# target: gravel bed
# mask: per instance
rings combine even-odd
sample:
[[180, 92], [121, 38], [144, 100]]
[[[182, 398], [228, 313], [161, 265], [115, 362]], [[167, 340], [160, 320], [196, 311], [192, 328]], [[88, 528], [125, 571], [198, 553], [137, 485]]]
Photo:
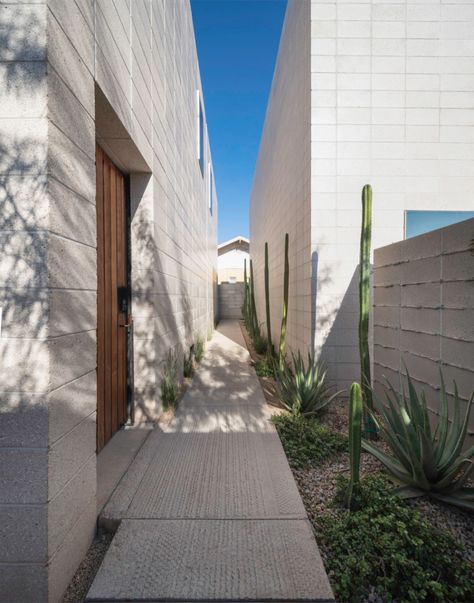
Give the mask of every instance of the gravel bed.
[[63, 598], [63, 603], [81, 603], [83, 602], [101, 564], [114, 535], [106, 532], [96, 536], [87, 553], [76, 572]]
[[[330, 506], [336, 490], [338, 476], [349, 477], [349, 453], [340, 453], [333, 459], [317, 468], [293, 469], [293, 473], [309, 517], [312, 520], [322, 513], [333, 514], [337, 512]], [[469, 561], [474, 565], [474, 517], [470, 514], [454, 507], [442, 504], [424, 497], [408, 501], [413, 507], [417, 509], [432, 523], [439, 529], [447, 529], [457, 542], [461, 543], [466, 549]], [[380, 462], [369, 454], [363, 453], [361, 457], [361, 477], [378, 472], [382, 469]], [[376, 445], [382, 446], [380, 442]]]

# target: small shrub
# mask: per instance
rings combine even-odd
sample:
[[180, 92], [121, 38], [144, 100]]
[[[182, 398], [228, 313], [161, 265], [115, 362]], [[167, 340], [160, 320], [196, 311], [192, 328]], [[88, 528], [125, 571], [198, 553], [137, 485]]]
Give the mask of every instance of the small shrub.
[[278, 433], [290, 465], [298, 470], [308, 466], [319, 464], [339, 452], [347, 450], [347, 438], [333, 431], [313, 418], [308, 418], [286, 414], [284, 415], [273, 415], [272, 420]]
[[183, 376], [186, 378], [190, 378], [193, 376], [194, 370], [193, 347], [191, 346], [188, 354], [184, 354], [183, 359]]
[[165, 362], [163, 376], [161, 382], [161, 397], [164, 409], [167, 410], [176, 406], [177, 398], [177, 392], [178, 390], [177, 385], [178, 363], [176, 355], [171, 350]]
[[197, 363], [200, 363], [202, 359], [204, 354], [204, 350], [205, 342], [204, 338], [201, 334], [197, 334], [194, 346], [194, 356]]
[[321, 413], [330, 402], [341, 393], [340, 391], [333, 393], [333, 388], [326, 382], [326, 372], [321, 364], [315, 360], [315, 356], [309, 353], [306, 366], [300, 351], [296, 355], [292, 353], [292, 368], [285, 363], [281, 366], [275, 361], [274, 366], [277, 389], [280, 401], [284, 408], [294, 415], [315, 415]]
[[[358, 494], [360, 510], [349, 513], [344, 508], [318, 517], [315, 521], [318, 541], [325, 555], [325, 563], [337, 600], [343, 603], [354, 603], [370, 600], [369, 596], [385, 602], [465, 602], [474, 600], [474, 592], [472, 568], [465, 559], [466, 552], [448, 533], [437, 529], [416, 510], [412, 508], [391, 492], [383, 476], [375, 475], [361, 480]], [[347, 488], [347, 480], [342, 480], [336, 501], [343, 502]]]
[[262, 377], [272, 377], [274, 373], [273, 372], [273, 367], [268, 364], [267, 359], [263, 359], [265, 360], [260, 360], [256, 362], [254, 366], [257, 376]]
[[252, 339], [253, 346], [254, 348], [256, 353], [260, 355], [264, 355], [267, 351], [267, 342], [266, 338], [259, 333], [256, 333]]

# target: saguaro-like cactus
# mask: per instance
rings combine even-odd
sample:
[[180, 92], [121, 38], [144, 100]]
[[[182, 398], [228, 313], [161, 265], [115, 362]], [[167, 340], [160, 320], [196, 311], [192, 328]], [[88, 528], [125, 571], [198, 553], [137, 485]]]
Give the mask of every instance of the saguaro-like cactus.
[[354, 508], [354, 490], [359, 485], [360, 479], [361, 432], [363, 410], [362, 393], [361, 386], [357, 383], [353, 383], [350, 392], [349, 419], [349, 445], [350, 467], [351, 474], [346, 501], [348, 508]]
[[268, 244], [269, 243], [265, 242], [265, 271], [264, 275], [265, 285], [265, 295], [266, 315], [267, 337], [267, 351], [269, 355], [272, 355], [273, 347], [272, 343], [271, 328], [270, 306], [269, 287], [269, 275]]
[[253, 269], [253, 263], [251, 258], [250, 261], [250, 293], [251, 323], [252, 337], [255, 337], [259, 332], [259, 327], [256, 308], [255, 297], [255, 285]]
[[287, 327], [288, 300], [289, 286], [289, 261], [288, 257], [289, 243], [289, 236], [286, 232], [285, 239], [285, 248], [284, 271], [283, 301], [282, 317], [279, 350], [279, 365], [282, 370], [285, 362], [286, 329]]
[[247, 270], [247, 261], [248, 260], [244, 259], [244, 298], [242, 310], [242, 313], [246, 326], [248, 326], [248, 293]]
[[[361, 372], [361, 384], [363, 401], [368, 409], [373, 410], [373, 403], [371, 385], [371, 373], [369, 343], [369, 321], [370, 299], [370, 264], [371, 242], [372, 210], [372, 189], [370, 185], [364, 185], [362, 192], [362, 219], [360, 245], [359, 284], [359, 345]], [[376, 429], [369, 413], [365, 412], [364, 422], [366, 435], [370, 440], [376, 436]]]

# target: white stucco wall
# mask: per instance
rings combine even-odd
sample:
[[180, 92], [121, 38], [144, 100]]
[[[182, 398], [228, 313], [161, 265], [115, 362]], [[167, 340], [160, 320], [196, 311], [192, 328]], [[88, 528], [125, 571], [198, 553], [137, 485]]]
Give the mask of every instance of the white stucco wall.
[[[58, 601], [91, 542], [96, 523], [96, 254], [95, 137], [131, 179], [133, 312], [135, 321], [135, 399], [137, 420], [153, 420], [159, 412], [159, 385], [161, 364], [169, 348], [189, 344], [195, 332], [206, 334], [214, 319], [217, 202], [209, 213], [207, 163], [211, 160], [206, 133], [204, 175], [197, 160], [196, 91], [201, 88], [190, 6], [187, 1], [147, 0], [52, 0], [32, 3], [17, 2], [0, 4], [0, 23], [5, 42], [0, 49], [0, 235], [2, 242], [0, 261], [2, 324], [0, 347], [2, 366], [0, 421], [0, 521], [6, 529], [0, 560], [0, 600]], [[98, 122], [99, 98], [104, 97], [110, 112]], [[119, 128], [113, 125], [112, 116], [121, 122]]]
[[311, 251], [317, 255], [318, 279], [316, 302], [316, 345], [328, 361], [331, 375], [341, 387], [348, 387], [351, 381], [359, 378], [357, 323], [357, 289], [356, 270], [358, 262], [361, 212], [360, 193], [364, 184], [371, 183], [374, 191], [373, 224], [373, 249], [404, 238], [404, 209], [474, 209], [474, 4], [469, 2], [380, 2], [321, 2], [311, 1], [311, 188]]
[[250, 253], [254, 266], [257, 311], [260, 323], [265, 321], [264, 279], [264, 244], [268, 241], [269, 251], [270, 296], [272, 333], [274, 344], [278, 345], [281, 323], [285, 233], [289, 233], [289, 302], [287, 343], [290, 348], [307, 348], [310, 344], [311, 311], [310, 170], [310, 3], [299, 0], [290, 0], [285, 19], [255, 172], [250, 205]]

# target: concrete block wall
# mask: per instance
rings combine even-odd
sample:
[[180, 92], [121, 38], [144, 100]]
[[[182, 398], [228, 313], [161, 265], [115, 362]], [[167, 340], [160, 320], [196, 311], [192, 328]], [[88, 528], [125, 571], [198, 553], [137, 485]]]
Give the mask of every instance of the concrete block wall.
[[298, 0], [289, 0], [282, 33], [255, 172], [250, 205], [250, 255], [253, 260], [257, 311], [260, 323], [265, 320], [264, 277], [264, 244], [268, 242], [269, 256], [271, 322], [274, 345], [278, 345], [281, 324], [285, 233], [289, 233], [289, 302], [287, 343], [289, 348], [306, 350], [310, 345], [311, 307], [310, 196], [310, 8], [309, 2]]
[[373, 220], [373, 248], [404, 239], [404, 210], [472, 210], [474, 190], [474, 5], [470, 2], [379, 0], [352, 2], [340, 0], [330, 2], [311, 0], [311, 249], [315, 274], [315, 345], [329, 364], [329, 374], [339, 387], [349, 387], [352, 380], [359, 378], [357, 327], [357, 274], [361, 213], [360, 193], [364, 184], [371, 183], [374, 191]]
[[312, 251], [317, 257], [316, 344], [329, 363], [331, 375], [342, 388], [358, 377], [357, 320], [357, 273], [360, 218], [360, 190], [369, 181], [374, 190], [373, 246], [377, 247], [404, 238], [404, 211], [410, 209], [471, 209], [470, 196], [474, 192], [472, 130], [474, 122], [471, 106], [474, 93], [474, 40], [473, 33], [474, 5], [460, 3], [366, 2], [356, 6], [348, 2], [325, 3], [312, 0]]
[[[447, 390], [451, 397], [454, 392], [453, 379], [456, 381], [464, 407], [474, 388], [474, 258], [469, 250], [469, 244], [474, 235], [474, 218], [451, 226], [377, 249], [374, 253], [374, 386], [379, 399], [384, 400], [385, 378], [395, 387], [406, 386], [406, 366], [417, 388], [424, 389], [434, 424], [439, 413], [440, 367], [443, 372]], [[474, 439], [474, 417], [470, 416], [469, 437]]]
[[[162, 362], [169, 348], [186, 346], [196, 332], [207, 333], [215, 314], [216, 236], [217, 206], [209, 213], [207, 166], [211, 160], [206, 133], [203, 175], [197, 159], [196, 90], [201, 90], [191, 13], [189, 3], [154, 0], [50, 0], [46, 2], [22, 2], [0, 3], [0, 146], [0, 234], [3, 249], [0, 260], [0, 304], [2, 308], [0, 437], [2, 546], [0, 554], [0, 599], [11, 601], [59, 601], [94, 534], [96, 515], [96, 287], [95, 146], [97, 138], [120, 168], [130, 174], [132, 214], [132, 277], [135, 324], [135, 397], [138, 421], [154, 420], [160, 412], [158, 389]], [[100, 109], [105, 102], [113, 119], [108, 123]]]
[[218, 284], [218, 313], [219, 319], [242, 319], [242, 307], [244, 302], [245, 288], [243, 281], [232, 284], [223, 282]]

